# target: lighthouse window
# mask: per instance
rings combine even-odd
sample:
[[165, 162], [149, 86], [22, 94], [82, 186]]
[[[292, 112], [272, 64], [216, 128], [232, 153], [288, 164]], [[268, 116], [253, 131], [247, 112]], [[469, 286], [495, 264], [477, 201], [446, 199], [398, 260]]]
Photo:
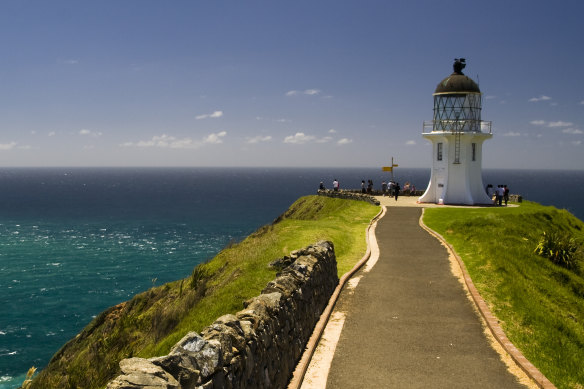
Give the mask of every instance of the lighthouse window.
[[442, 161], [443, 147], [443, 143], [437, 143], [437, 159], [438, 161]]
[[476, 161], [476, 143], [473, 143], [471, 144], [472, 148], [472, 161]]

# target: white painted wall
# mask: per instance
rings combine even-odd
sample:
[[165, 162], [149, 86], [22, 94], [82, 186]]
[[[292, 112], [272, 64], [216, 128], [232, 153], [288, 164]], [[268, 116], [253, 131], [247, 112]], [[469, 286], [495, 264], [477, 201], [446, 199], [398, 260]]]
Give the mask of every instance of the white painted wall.
[[[484, 141], [491, 138], [493, 134], [470, 132], [461, 132], [460, 164], [454, 164], [455, 156], [455, 135], [450, 132], [431, 132], [422, 136], [432, 142], [433, 153], [432, 157], [433, 163], [430, 181], [425, 193], [419, 198], [419, 202], [437, 203], [441, 201], [445, 204], [463, 204], [467, 205], [492, 203], [491, 199], [486, 194], [482, 179], [482, 146]], [[437, 160], [438, 143], [443, 143], [443, 157], [441, 162]], [[472, 143], [476, 143], [475, 160], [472, 160]]]

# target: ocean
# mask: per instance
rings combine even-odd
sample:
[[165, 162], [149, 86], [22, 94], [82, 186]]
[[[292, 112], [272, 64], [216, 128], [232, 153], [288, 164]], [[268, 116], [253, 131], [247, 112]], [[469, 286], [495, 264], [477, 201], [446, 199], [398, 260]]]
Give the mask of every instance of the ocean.
[[[270, 223], [301, 196], [315, 193], [320, 181], [330, 188], [334, 179], [339, 179], [342, 188], [359, 188], [361, 180], [372, 179], [376, 188], [390, 176], [377, 168], [54, 168], [2, 168], [0, 172], [0, 345], [0, 389], [16, 388], [21, 384], [29, 366], [44, 367], [55, 352], [103, 310], [153, 286], [186, 277], [197, 264], [211, 258], [231, 241], [241, 240], [262, 225]], [[512, 193], [520, 194], [526, 199], [566, 209], [584, 221], [584, 206], [580, 201], [584, 191], [584, 171], [484, 170], [483, 183], [508, 184]], [[429, 180], [430, 169], [398, 169], [394, 173], [396, 181], [414, 183], [418, 189], [424, 188]]]

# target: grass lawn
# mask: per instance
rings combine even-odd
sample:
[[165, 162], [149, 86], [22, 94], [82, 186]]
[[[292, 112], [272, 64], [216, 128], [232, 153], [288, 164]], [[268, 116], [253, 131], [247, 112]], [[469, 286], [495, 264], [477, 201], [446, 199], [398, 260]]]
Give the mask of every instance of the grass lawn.
[[478, 290], [499, 320], [508, 337], [536, 367], [559, 388], [584, 388], [584, 287], [582, 250], [576, 253], [581, 270], [569, 270], [553, 263], [548, 259], [533, 253], [544, 233], [558, 232], [570, 235], [582, 244], [584, 240], [584, 223], [566, 211], [529, 202], [523, 202], [519, 207], [485, 208], [430, 208], [425, 211], [424, 223], [439, 233], [452, 245], [464, 262]]

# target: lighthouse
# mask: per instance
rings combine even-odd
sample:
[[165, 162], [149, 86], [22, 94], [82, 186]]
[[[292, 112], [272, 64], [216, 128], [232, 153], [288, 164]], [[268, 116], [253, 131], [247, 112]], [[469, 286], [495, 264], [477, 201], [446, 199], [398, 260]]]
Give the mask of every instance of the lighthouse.
[[433, 95], [434, 103], [434, 113], [432, 121], [423, 122], [423, 137], [432, 143], [432, 164], [431, 177], [427, 189], [418, 201], [424, 203], [451, 204], [463, 204], [467, 205], [482, 204], [493, 204], [486, 192], [482, 179], [482, 148], [484, 141], [492, 137], [491, 128], [491, 122], [481, 121], [481, 93], [478, 85], [461, 71], [467, 66], [464, 58], [456, 58], [453, 66], [454, 72], [439, 83]]

